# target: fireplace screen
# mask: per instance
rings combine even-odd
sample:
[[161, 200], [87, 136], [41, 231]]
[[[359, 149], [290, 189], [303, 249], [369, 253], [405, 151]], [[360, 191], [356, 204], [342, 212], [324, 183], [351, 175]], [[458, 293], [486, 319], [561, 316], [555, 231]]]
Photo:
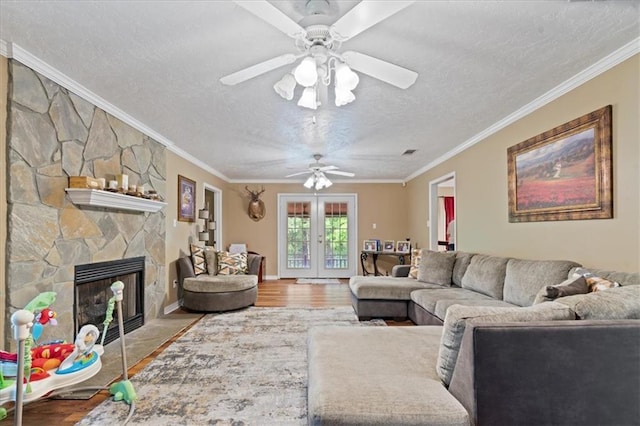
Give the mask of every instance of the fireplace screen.
[[[144, 325], [144, 275], [145, 261], [143, 256], [121, 260], [80, 265], [75, 267], [75, 332], [77, 333], [83, 325], [90, 324], [96, 325], [103, 334], [104, 324], [109, 301], [113, 295], [110, 287], [114, 281], [121, 281], [125, 284], [122, 308], [125, 334]], [[119, 334], [117, 322], [117, 305], [113, 315], [113, 320], [106, 332], [104, 343], [106, 344], [118, 338]]]

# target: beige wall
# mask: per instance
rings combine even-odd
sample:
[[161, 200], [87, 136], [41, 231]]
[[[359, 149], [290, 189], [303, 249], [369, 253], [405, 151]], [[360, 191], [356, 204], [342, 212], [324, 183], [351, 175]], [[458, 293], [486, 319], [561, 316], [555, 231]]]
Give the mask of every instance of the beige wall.
[[[587, 266], [638, 272], [640, 263], [640, 149], [640, 106], [640, 55], [635, 56], [484, 140], [408, 183], [412, 203], [409, 217], [411, 237], [423, 246], [427, 246], [428, 182], [450, 172], [456, 172], [457, 242], [460, 250], [533, 259], [572, 259]], [[613, 106], [614, 219], [547, 222], [509, 223], [507, 191], [507, 148], [608, 104]]]
[[165, 307], [177, 301], [177, 289], [173, 287], [173, 281], [177, 279], [176, 260], [182, 255], [187, 255], [191, 252], [189, 246], [191, 242], [198, 243], [196, 232], [197, 226], [203, 224], [200, 219], [193, 223], [177, 221], [178, 189], [178, 174], [196, 181], [196, 208], [201, 209], [204, 205], [204, 183], [221, 189], [223, 193], [223, 206], [226, 192], [227, 183], [214, 175], [194, 165], [190, 162], [167, 150], [166, 167], [167, 171], [166, 184], [167, 201], [166, 222], [166, 240], [165, 251], [167, 263], [167, 279], [166, 300]]
[[[277, 194], [312, 194], [299, 181], [291, 184], [232, 184], [223, 196], [224, 213], [223, 218], [224, 235], [222, 247], [224, 248], [230, 243], [246, 243], [249, 250], [256, 251], [266, 257], [266, 275], [277, 275]], [[383, 240], [398, 240], [408, 238], [407, 214], [407, 190], [399, 184], [359, 184], [337, 183], [330, 188], [321, 192], [325, 194], [357, 194], [358, 230], [357, 228], [358, 250], [362, 247], [362, 240], [376, 238]], [[245, 186], [253, 190], [264, 186], [265, 191], [261, 198], [265, 204], [266, 216], [260, 222], [255, 222], [248, 217], [247, 212], [249, 198], [246, 193]], [[377, 229], [371, 229], [375, 222]]]
[[[5, 259], [7, 228], [7, 219], [6, 174], [6, 149], [7, 130], [6, 126], [7, 118], [8, 67], [8, 59], [0, 55], [0, 175], [2, 178], [0, 181], [0, 259]], [[4, 342], [5, 316], [5, 304], [6, 274], [4, 261], [0, 261], [0, 342]]]

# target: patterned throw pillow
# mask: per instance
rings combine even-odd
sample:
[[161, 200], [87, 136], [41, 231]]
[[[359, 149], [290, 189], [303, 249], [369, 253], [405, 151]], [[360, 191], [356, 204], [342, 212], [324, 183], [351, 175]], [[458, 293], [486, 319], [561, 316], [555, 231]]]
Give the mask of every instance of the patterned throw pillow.
[[621, 286], [618, 282], [608, 280], [604, 278], [595, 275], [587, 270], [583, 268], [577, 268], [572, 275], [576, 278], [580, 276], [584, 277], [588, 286], [590, 292], [600, 291]]
[[411, 278], [417, 279], [418, 275], [419, 267], [421, 259], [421, 255], [422, 253], [421, 249], [413, 249], [411, 253], [411, 264], [409, 274], [408, 276]]
[[248, 273], [247, 258], [247, 253], [231, 253], [224, 251], [220, 251], [218, 254], [218, 275], [239, 275]]
[[198, 245], [190, 244], [191, 257], [193, 266], [196, 277], [201, 274], [206, 273], [206, 263], [204, 251], [204, 247], [196, 246]]

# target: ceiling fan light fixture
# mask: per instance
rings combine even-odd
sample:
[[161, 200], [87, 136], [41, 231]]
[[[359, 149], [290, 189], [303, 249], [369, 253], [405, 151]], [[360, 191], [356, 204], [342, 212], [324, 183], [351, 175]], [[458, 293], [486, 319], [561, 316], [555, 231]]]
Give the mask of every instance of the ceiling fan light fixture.
[[306, 87], [304, 90], [302, 95], [299, 100], [297, 104], [303, 107], [315, 110], [318, 105], [316, 97], [317, 97], [316, 90], [314, 87]]
[[330, 187], [333, 183], [328, 179], [324, 173], [320, 172], [319, 171], [316, 182], [315, 187], [316, 190], [319, 190]]
[[297, 83], [305, 87], [310, 87], [315, 85], [318, 79], [317, 65], [315, 59], [307, 55], [301, 62], [294, 70], [294, 76]]
[[355, 100], [355, 96], [350, 90], [342, 89], [336, 85], [335, 90], [335, 105], [339, 107], [349, 104]]
[[357, 86], [359, 82], [359, 75], [352, 71], [348, 65], [342, 62], [338, 62], [335, 66], [335, 83], [336, 87], [350, 91], [354, 90]]
[[312, 174], [305, 182], [303, 185], [305, 188], [310, 189], [313, 187], [316, 181], [316, 177], [315, 174]]
[[287, 100], [292, 100], [294, 95], [294, 90], [296, 86], [296, 81], [293, 75], [287, 72], [279, 81], [275, 83], [273, 87], [277, 94], [278, 94], [283, 98]]

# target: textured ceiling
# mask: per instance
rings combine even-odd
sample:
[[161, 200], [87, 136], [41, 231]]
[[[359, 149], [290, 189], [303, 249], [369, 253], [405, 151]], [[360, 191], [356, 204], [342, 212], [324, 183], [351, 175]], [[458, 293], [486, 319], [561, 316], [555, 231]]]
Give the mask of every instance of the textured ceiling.
[[[28, 1], [0, 1], [0, 40], [15, 44], [162, 136], [162, 142], [173, 144], [230, 180], [275, 180], [306, 168], [315, 152], [325, 155], [323, 162], [357, 174], [354, 180], [404, 180], [599, 60], [640, 37], [639, 2], [525, 1], [419, 1], [344, 43], [340, 51], [355, 50], [419, 72], [417, 82], [405, 91], [362, 74], [355, 94], [357, 99], [347, 106], [335, 107], [331, 101], [313, 111], [296, 106], [299, 88], [293, 102], [280, 98], [271, 87], [293, 66], [285, 66], [235, 86], [221, 85], [220, 77], [284, 53], [296, 53], [293, 40], [231, 1]], [[304, 1], [271, 2], [303, 27], [307, 21]], [[333, 1], [326, 21], [331, 24], [359, 2]], [[407, 149], [417, 149], [412, 156], [400, 156]], [[288, 180], [304, 181], [303, 175]]]

